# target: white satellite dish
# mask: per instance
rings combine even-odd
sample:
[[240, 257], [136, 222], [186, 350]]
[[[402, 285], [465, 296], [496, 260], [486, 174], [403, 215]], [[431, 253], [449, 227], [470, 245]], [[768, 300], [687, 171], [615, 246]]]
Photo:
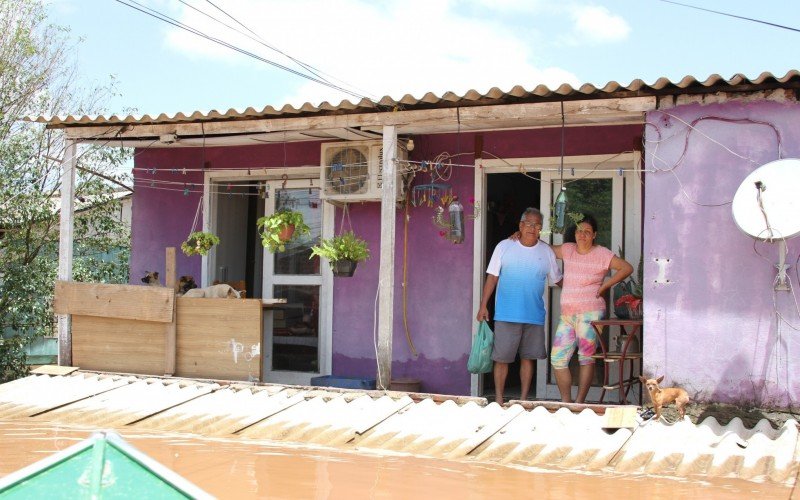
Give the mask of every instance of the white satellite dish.
[[779, 243], [780, 260], [778, 264], [778, 282], [775, 289], [790, 290], [786, 280], [786, 271], [788, 267], [785, 263], [786, 251], [786, 240], [800, 234], [800, 159], [791, 158], [773, 161], [756, 169], [742, 181], [733, 199], [732, 206], [733, 217], [740, 230], [754, 238]]

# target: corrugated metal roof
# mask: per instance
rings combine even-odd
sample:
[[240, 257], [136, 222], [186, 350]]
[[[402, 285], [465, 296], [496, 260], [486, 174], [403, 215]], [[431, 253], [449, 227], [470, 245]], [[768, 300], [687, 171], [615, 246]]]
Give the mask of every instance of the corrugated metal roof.
[[651, 421], [637, 427], [609, 432], [602, 428], [602, 417], [587, 409], [576, 415], [563, 408], [552, 414], [541, 406], [529, 411], [516, 404], [505, 407], [447, 400], [439, 403], [429, 398], [416, 402], [401, 392], [383, 394], [289, 386], [232, 384], [77, 372], [67, 376], [35, 375], [0, 386], [0, 418], [34, 420], [102, 428], [111, 427], [264, 440], [289, 443], [314, 444], [342, 449], [396, 452], [446, 459], [576, 470], [685, 476], [712, 476], [771, 481], [791, 485], [795, 481], [798, 468], [798, 425], [793, 419], [777, 430], [764, 419], [754, 429], [746, 429], [738, 418], [723, 426], [711, 417], [696, 426], [687, 419], [671, 425]]
[[756, 79], [751, 79], [740, 73], [726, 79], [716, 73], [701, 81], [690, 75], [677, 82], [661, 77], [650, 85], [638, 78], [625, 86], [613, 80], [601, 88], [588, 83], [575, 88], [565, 83], [553, 90], [542, 84], [529, 90], [519, 84], [506, 92], [494, 86], [485, 94], [473, 89], [461, 96], [449, 91], [439, 96], [430, 92], [418, 98], [407, 93], [398, 100], [386, 95], [377, 102], [367, 99], [353, 103], [345, 99], [337, 105], [325, 101], [317, 106], [307, 102], [297, 108], [287, 104], [280, 108], [267, 106], [259, 110], [252, 107], [240, 111], [232, 108], [225, 111], [214, 110], [208, 111], [180, 112], [173, 114], [112, 116], [96, 115], [39, 116], [28, 120], [59, 126], [142, 124], [166, 124], [196, 122], [247, 120], [262, 118], [287, 118], [379, 112], [397, 109], [406, 110], [557, 101], [566, 100], [595, 99], [677, 94], [704, 93], [716, 91], [729, 91], [734, 92], [787, 87], [800, 88], [800, 72], [793, 70], [778, 78], [770, 72], [761, 73]]

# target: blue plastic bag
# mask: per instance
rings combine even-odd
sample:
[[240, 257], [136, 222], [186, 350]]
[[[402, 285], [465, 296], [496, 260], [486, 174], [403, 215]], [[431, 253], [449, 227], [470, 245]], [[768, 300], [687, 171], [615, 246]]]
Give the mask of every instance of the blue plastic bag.
[[493, 362], [491, 358], [493, 346], [494, 336], [486, 321], [481, 321], [471, 349], [467, 368], [470, 373], [487, 373], [493, 370]]

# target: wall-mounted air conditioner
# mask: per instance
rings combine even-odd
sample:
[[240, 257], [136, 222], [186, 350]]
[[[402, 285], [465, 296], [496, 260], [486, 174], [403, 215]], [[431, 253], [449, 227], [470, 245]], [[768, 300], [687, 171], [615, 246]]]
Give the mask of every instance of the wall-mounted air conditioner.
[[[354, 141], [342, 143], [322, 143], [321, 158], [322, 162], [321, 173], [321, 183], [323, 187], [322, 198], [334, 201], [378, 201], [382, 198], [383, 175], [383, 150], [382, 141]], [[403, 180], [402, 171], [406, 169], [404, 164], [395, 164], [397, 175], [395, 180], [398, 201], [404, 199], [405, 193], [405, 184]], [[405, 160], [409, 157], [405, 148], [398, 146], [397, 156], [398, 160]]]

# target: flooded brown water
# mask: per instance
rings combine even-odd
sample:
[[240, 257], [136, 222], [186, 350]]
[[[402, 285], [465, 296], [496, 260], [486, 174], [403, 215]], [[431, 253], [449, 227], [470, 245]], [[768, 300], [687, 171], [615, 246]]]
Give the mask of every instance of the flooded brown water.
[[[757, 495], [763, 498], [788, 498], [793, 490], [785, 486], [732, 479], [703, 480], [559, 472], [463, 461], [458, 462], [397, 455], [361, 454], [309, 447], [293, 447], [282, 444], [233, 438], [216, 439], [194, 436], [135, 432], [131, 429], [118, 431], [129, 443], [218, 498], [313, 498], [317, 499], [392, 498], [504, 498], [607, 499], [744, 498]], [[0, 421], [0, 477], [87, 438], [93, 430], [49, 424], [18, 421]]]

